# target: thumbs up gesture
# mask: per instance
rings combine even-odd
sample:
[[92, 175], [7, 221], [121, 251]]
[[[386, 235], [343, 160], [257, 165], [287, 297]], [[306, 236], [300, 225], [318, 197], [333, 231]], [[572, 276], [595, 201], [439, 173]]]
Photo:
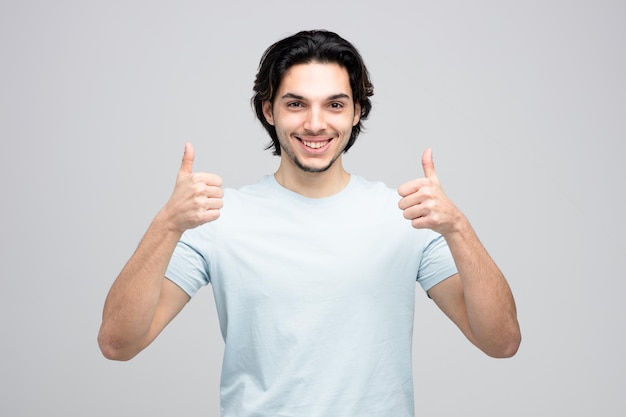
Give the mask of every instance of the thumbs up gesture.
[[219, 176], [209, 173], [193, 172], [194, 150], [191, 144], [187, 142], [173, 193], [163, 209], [172, 228], [180, 233], [214, 220], [218, 218], [223, 204], [222, 199], [223, 195], [222, 180]]
[[398, 193], [402, 197], [398, 204], [405, 218], [411, 221], [413, 227], [418, 229], [429, 228], [445, 236], [456, 231], [465, 216], [460, 211], [444, 193], [434, 167], [431, 148], [427, 148], [422, 155], [422, 165], [425, 178], [415, 179], [405, 183], [398, 188]]

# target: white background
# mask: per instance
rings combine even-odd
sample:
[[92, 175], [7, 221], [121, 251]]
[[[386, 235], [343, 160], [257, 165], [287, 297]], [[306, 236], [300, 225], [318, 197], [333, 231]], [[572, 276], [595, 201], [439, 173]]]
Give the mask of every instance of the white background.
[[374, 107], [364, 133], [344, 159], [347, 169], [394, 187], [421, 174], [420, 155], [425, 146], [433, 146], [437, 170], [446, 192], [470, 218], [483, 242], [507, 276], [516, 296], [524, 340], [517, 356], [506, 360], [489, 359], [472, 346], [421, 292], [417, 300], [414, 357], [417, 414], [423, 416], [623, 416], [626, 409], [625, 322], [626, 211], [624, 158], [626, 129], [626, 3], [622, 1], [304, 1], [223, 2], [203, 1], [0, 1], [0, 188], [2, 195], [0, 275], [0, 416], [217, 416], [222, 346], [210, 287], [201, 291], [153, 345], [127, 364], [103, 359], [95, 342], [106, 291], [172, 189], [186, 140], [196, 145], [196, 169], [221, 174], [227, 186], [238, 187], [274, 170], [279, 160], [263, 149], [268, 139], [249, 106], [252, 84], [261, 53], [272, 43], [301, 29], [324, 28], [336, 31], [356, 45], [363, 54], [375, 84]]

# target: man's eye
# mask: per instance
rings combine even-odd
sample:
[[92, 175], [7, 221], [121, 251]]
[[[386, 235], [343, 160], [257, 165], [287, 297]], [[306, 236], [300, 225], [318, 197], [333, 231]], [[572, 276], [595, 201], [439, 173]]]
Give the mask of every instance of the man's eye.
[[330, 107], [334, 109], [339, 109], [343, 108], [343, 104], [338, 102], [335, 102], [330, 104]]
[[286, 105], [289, 107], [293, 107], [295, 108], [300, 107], [303, 105], [299, 102], [291, 102]]

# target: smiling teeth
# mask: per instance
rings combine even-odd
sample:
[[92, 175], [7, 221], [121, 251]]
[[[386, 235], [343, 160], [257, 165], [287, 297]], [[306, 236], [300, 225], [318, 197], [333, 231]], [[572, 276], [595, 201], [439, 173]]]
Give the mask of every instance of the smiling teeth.
[[310, 148], [317, 149], [324, 147], [329, 141], [315, 142], [311, 142], [302, 140], [303, 144]]

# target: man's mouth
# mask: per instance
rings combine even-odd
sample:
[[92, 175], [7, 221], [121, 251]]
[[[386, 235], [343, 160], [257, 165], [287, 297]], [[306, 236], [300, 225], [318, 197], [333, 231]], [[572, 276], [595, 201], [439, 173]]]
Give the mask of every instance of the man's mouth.
[[302, 139], [299, 140], [307, 147], [314, 149], [319, 149], [327, 145], [330, 141], [330, 139], [325, 140], [321, 141], [309, 141]]

